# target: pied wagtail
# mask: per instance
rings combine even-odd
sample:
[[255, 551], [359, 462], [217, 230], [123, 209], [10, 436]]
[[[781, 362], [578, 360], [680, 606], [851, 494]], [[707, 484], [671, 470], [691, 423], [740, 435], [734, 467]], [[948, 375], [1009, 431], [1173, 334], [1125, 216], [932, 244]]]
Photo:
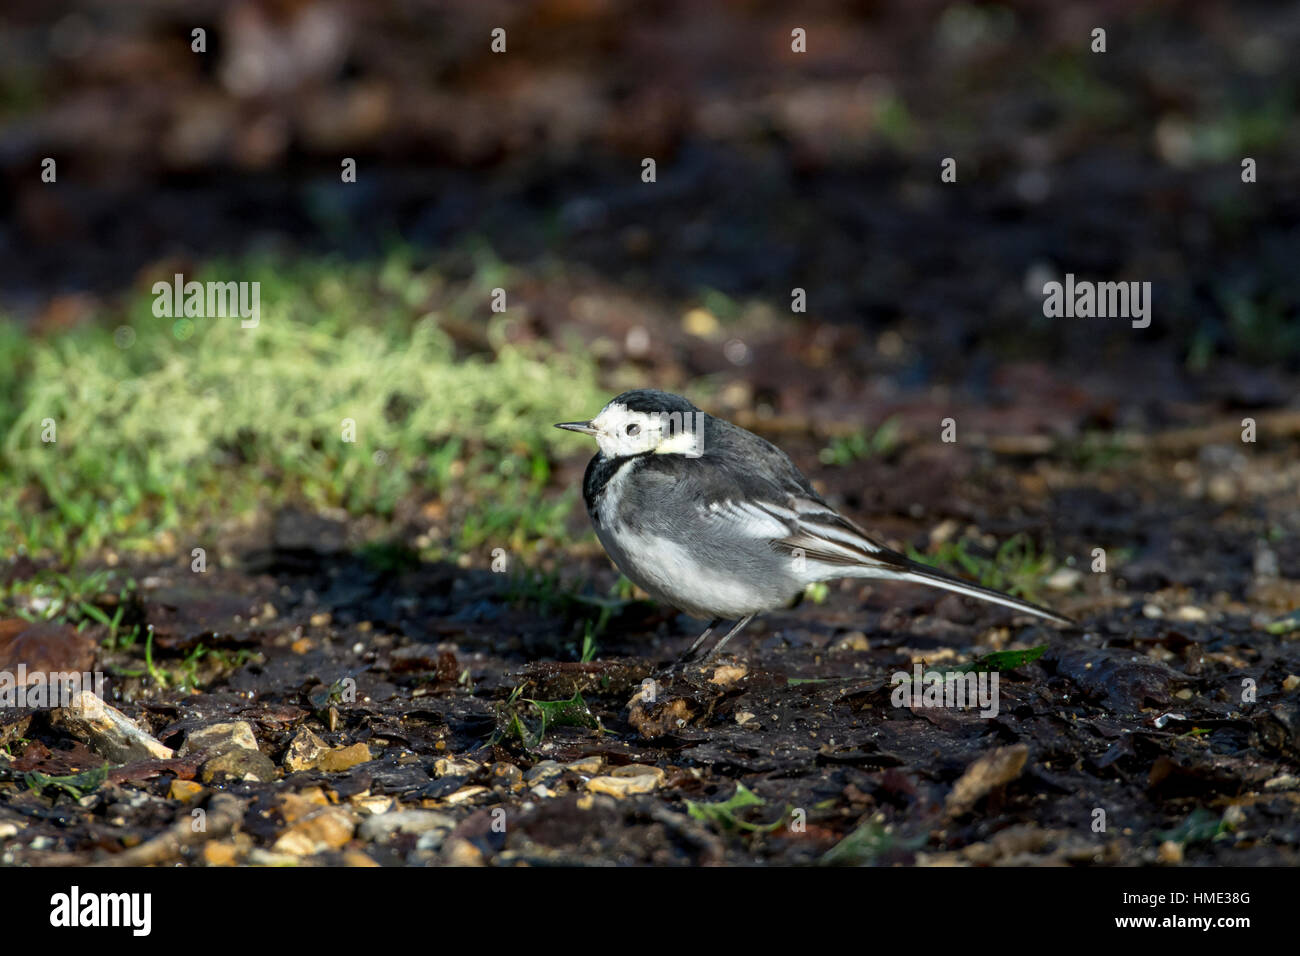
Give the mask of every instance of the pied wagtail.
[[919, 564], [877, 542], [825, 502], [784, 452], [753, 433], [702, 412], [683, 397], [641, 388], [616, 396], [591, 421], [560, 423], [556, 427], [593, 436], [599, 446], [584, 475], [584, 499], [599, 540], [621, 572], [655, 598], [711, 623], [682, 658], [690, 659], [722, 620], [736, 621], [706, 656], [713, 657], [759, 613], [793, 605], [811, 583], [851, 577], [917, 582], [953, 591], [1068, 625], [1074, 622], [1049, 610]]

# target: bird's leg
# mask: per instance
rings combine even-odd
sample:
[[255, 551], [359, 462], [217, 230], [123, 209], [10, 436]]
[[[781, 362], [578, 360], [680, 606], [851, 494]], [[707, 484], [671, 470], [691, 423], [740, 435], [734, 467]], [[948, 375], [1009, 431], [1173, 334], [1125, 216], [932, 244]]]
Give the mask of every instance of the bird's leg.
[[754, 618], [756, 614], [750, 614], [737, 622], [712, 648], [704, 657], [702, 661], [707, 661], [713, 659], [729, 641], [748, 625]]
[[674, 667], [678, 666], [692, 659], [698, 650], [718, 625], [723, 622], [721, 618], [715, 618], [711, 622], [697, 639], [692, 644], [685, 653], [682, 654], [675, 663]]

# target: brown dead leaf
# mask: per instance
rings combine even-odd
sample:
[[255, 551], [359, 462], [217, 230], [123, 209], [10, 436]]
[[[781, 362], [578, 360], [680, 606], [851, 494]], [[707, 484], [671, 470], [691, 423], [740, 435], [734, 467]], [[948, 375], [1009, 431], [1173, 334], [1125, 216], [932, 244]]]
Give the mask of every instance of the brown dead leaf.
[[975, 760], [957, 781], [945, 802], [945, 811], [949, 817], [957, 817], [973, 808], [976, 803], [994, 789], [1003, 786], [1019, 777], [1027, 761], [1028, 747], [1022, 744], [995, 749]]

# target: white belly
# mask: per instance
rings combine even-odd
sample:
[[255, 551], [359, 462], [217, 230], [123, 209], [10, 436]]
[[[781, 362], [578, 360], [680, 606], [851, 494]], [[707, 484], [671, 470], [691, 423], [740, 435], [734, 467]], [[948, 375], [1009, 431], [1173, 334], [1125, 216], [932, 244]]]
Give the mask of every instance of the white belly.
[[689, 550], [660, 536], [632, 533], [620, 524], [597, 528], [597, 535], [608, 554], [627, 577], [654, 597], [694, 617], [736, 619], [768, 609], [771, 605], [764, 595], [743, 579], [700, 564]]

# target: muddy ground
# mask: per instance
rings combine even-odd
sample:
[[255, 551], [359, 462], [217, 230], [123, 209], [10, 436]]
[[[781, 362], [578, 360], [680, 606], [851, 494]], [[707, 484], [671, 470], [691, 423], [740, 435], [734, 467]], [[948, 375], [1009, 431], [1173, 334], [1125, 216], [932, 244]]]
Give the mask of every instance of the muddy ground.
[[[665, 676], [662, 668], [688, 645], [696, 624], [641, 600], [613, 601], [593, 661], [576, 662], [583, 634], [615, 576], [594, 554], [564, 565], [568, 591], [492, 570], [375, 560], [346, 521], [294, 511], [223, 543], [199, 586], [187, 561], [129, 567], [140, 586], [121, 619], [152, 626], [152, 665], [175, 679], [199, 643], [210, 650], [188, 667], [192, 688], [159, 689], [140, 648], [94, 651], [111, 678], [109, 698], [178, 756], [113, 766], [104, 781], [49, 782], [105, 764], [45, 711], [4, 712], [6, 762], [0, 800], [6, 863], [38, 864], [134, 861], [201, 863], [809, 863], [1296, 864], [1300, 842], [1300, 630], [1283, 616], [1300, 598], [1294, 438], [1146, 456], [1087, 471], [1054, 461], [918, 443], [852, 481], [908, 496], [913, 517], [878, 523], [896, 544], [923, 544], [931, 534], [1029, 532], [1074, 562], [1042, 597], [1080, 623], [1062, 630], [914, 586], [834, 585], [825, 601], [763, 618], [716, 661]], [[940, 667], [1045, 644], [1041, 658], [1000, 672], [1000, 712], [892, 705], [892, 675], [919, 662]], [[202, 727], [247, 721], [258, 751], [230, 727], [185, 746]], [[1093, 573], [1091, 551], [1100, 545], [1120, 566]], [[845, 469], [814, 469], [832, 496]], [[206, 809], [212, 830], [191, 835], [192, 809]], [[104, 627], [84, 631], [81, 648], [101, 648]], [[742, 786], [757, 797], [752, 807], [733, 801]], [[20, 560], [5, 571], [12, 577], [36, 570]], [[906, 482], [920, 468], [942, 480]]]

